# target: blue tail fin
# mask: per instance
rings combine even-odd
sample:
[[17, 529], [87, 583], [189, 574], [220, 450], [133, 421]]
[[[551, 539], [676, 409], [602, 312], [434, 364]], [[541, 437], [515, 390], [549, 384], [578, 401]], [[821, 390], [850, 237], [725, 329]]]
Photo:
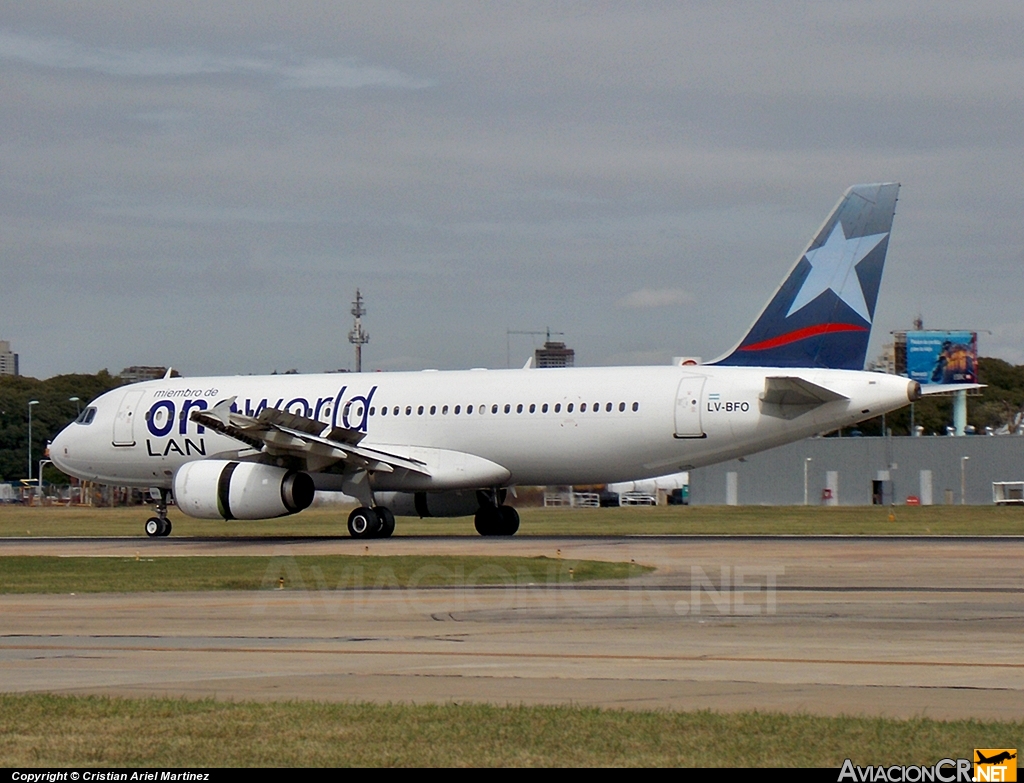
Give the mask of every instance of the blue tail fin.
[[863, 370], [900, 183], [855, 185], [846, 192], [746, 335], [732, 351], [711, 364], [777, 367], [812, 367]]

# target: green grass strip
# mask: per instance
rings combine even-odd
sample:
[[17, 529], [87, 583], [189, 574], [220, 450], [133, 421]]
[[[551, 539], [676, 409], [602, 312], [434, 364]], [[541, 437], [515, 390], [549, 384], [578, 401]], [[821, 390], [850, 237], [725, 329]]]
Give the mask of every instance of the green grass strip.
[[576, 707], [460, 705], [390, 705], [301, 702], [267, 703], [0, 694], [0, 767], [101, 766], [504, 766], [806, 766], [839, 768], [846, 757], [856, 765], [933, 764], [943, 758], [970, 758], [974, 747], [1024, 747], [1024, 723], [808, 716], [770, 713], [638, 712]]
[[547, 584], [594, 580], [622, 580], [654, 569], [630, 563], [564, 560], [541, 557], [440, 556], [306, 556], [140, 557], [75, 557], [19, 556], [0, 557], [0, 593], [63, 593], [197, 591], [278, 589], [283, 584], [285, 589], [411, 588], [443, 586]]
[[[1024, 535], [1024, 507], [946, 506], [915, 507], [727, 506], [668, 507], [599, 508], [595, 509], [522, 508], [519, 536], [537, 536], [663, 534], [917, 535]], [[0, 506], [0, 537], [127, 536], [144, 538], [143, 524], [153, 508], [84, 508]], [[350, 509], [338, 507], [312, 508], [293, 516], [269, 520], [245, 521], [199, 520], [186, 517], [172, 507], [173, 537], [348, 537], [346, 521]], [[422, 519], [399, 517], [395, 536], [477, 536], [472, 518]]]

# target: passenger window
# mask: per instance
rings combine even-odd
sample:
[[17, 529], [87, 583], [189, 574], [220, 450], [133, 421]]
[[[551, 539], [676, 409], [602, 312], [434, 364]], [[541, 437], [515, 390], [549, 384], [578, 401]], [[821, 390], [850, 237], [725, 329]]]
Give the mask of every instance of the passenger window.
[[529, 413], [535, 413], [536, 409], [536, 405], [531, 403], [529, 407]]
[[493, 404], [491, 410], [492, 414], [497, 414], [498, 410], [498, 406], [497, 404]]
[[560, 403], [556, 403], [554, 407], [554, 411], [555, 413], [559, 413], [561, 409], [561, 405]]
[[423, 407], [422, 405], [418, 407], [417, 412], [418, 415], [423, 415], [424, 411], [424, 405]]
[[587, 408], [587, 404], [586, 403], [582, 403], [580, 407], [580, 411], [582, 412], [586, 412]]
[[360, 406], [357, 410], [356, 416], [361, 418], [363, 415], [364, 410], [362, 406]]
[[461, 406], [460, 405], [456, 405], [454, 409], [454, 414], [459, 414], [461, 410]]
[[504, 409], [504, 413], [506, 414], [510, 413], [511, 408], [510, 404], [505, 404]]
[[394, 406], [392, 412], [395, 416], [399, 415], [400, 411], [400, 410], [399, 406]]
[[369, 411], [369, 414], [371, 417], [375, 415], [375, 407], [371, 407]]
[[429, 411], [430, 415], [435, 415], [436, 411], [436, 405], [431, 405]]
[[594, 403], [592, 407], [593, 412], [600, 412], [600, 403]]
[[611, 404], [610, 402], [606, 404], [606, 412], [611, 412], [612, 410], [612, 402]]
[[541, 409], [542, 413], [547, 413], [548, 411], [548, 404], [546, 403], [544, 404], [543, 404]]
[[632, 405], [632, 411], [637, 412], [639, 407], [638, 402], [634, 402]]
[[619, 406], [619, 412], [624, 412], [625, 410], [625, 403], [620, 401]]
[[381, 414], [382, 416], [386, 416], [388, 412], [388, 411], [387, 407], [382, 407], [381, 412]]
[[412, 406], [407, 406], [405, 410], [405, 414], [409, 417], [412, 413]]
[[444, 405], [441, 411], [442, 415], [446, 415], [448, 411], [448, 406], [446, 405]]
[[516, 410], [516, 412], [521, 414], [523, 411], [523, 404], [518, 404]]
[[570, 402], [567, 406], [567, 411], [568, 413], [572, 413], [574, 408], [574, 404]]

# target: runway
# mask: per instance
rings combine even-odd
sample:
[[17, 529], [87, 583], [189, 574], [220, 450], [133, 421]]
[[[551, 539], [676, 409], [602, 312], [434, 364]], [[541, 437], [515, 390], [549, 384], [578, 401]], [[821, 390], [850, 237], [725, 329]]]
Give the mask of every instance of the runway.
[[830, 714], [1018, 719], [1024, 714], [1024, 585], [1024, 539], [707, 537], [521, 538], [500, 541], [477, 538], [242, 540], [171, 539], [0, 540], [0, 554], [163, 555], [276, 554], [285, 568], [289, 556], [304, 554], [491, 554], [634, 561], [658, 567], [656, 573], [627, 584], [545, 585], [540, 573], [508, 574], [503, 586], [414, 589], [335, 589], [327, 585], [294, 585], [283, 591], [0, 596], [0, 690], [228, 698], [575, 704], [642, 709], [778, 710]]

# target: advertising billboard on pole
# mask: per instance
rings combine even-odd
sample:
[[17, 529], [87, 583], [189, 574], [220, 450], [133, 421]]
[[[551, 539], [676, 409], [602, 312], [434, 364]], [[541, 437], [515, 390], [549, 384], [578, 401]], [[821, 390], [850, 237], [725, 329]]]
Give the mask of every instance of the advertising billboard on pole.
[[908, 377], [922, 384], [956, 384], [977, 382], [977, 333], [968, 331], [908, 331], [906, 335], [906, 360]]

